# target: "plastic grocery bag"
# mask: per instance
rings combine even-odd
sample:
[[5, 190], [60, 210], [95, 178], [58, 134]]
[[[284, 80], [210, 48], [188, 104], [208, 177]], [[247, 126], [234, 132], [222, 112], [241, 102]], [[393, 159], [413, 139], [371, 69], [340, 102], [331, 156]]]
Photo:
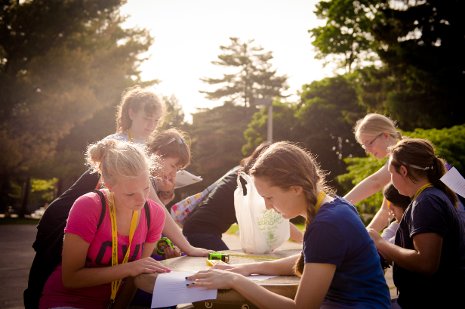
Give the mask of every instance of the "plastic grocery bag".
[[[284, 219], [281, 215], [272, 209], [266, 210], [264, 199], [258, 193], [250, 176], [241, 171], [237, 177], [238, 186], [234, 193], [234, 203], [236, 216], [239, 228], [241, 247], [244, 252], [255, 254], [261, 254], [271, 252], [290, 238], [290, 224], [288, 219]], [[241, 183], [240, 178], [242, 178], [245, 184]]]

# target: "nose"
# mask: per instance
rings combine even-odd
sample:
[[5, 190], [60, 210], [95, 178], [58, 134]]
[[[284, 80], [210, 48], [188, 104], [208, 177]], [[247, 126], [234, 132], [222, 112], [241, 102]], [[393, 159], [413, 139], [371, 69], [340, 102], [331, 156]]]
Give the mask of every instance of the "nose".
[[271, 204], [273, 203], [267, 202], [265, 199], [265, 206], [267, 210], [274, 209], [273, 205]]

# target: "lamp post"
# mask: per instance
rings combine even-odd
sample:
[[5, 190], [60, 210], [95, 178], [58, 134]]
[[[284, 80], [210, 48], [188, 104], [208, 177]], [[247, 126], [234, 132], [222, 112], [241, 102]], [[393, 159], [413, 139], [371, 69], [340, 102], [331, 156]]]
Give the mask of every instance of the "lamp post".
[[261, 98], [259, 99], [255, 99], [254, 102], [257, 105], [263, 105], [268, 107], [268, 112], [267, 131], [267, 141], [272, 144], [273, 136], [273, 118], [272, 99], [270, 98]]

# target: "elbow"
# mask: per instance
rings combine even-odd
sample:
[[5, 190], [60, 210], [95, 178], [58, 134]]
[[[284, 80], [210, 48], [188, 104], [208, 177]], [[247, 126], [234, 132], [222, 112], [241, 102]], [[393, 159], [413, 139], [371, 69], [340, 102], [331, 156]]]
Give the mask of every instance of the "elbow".
[[424, 261], [423, 263], [419, 263], [418, 265], [419, 267], [418, 272], [422, 273], [423, 275], [430, 276], [434, 275], [438, 270], [439, 266], [439, 262], [429, 261]]
[[73, 279], [69, 277], [71, 276], [67, 276], [63, 274], [62, 277], [62, 282], [64, 287], [68, 289], [78, 288], [79, 287], [75, 285], [76, 280], [71, 280]]

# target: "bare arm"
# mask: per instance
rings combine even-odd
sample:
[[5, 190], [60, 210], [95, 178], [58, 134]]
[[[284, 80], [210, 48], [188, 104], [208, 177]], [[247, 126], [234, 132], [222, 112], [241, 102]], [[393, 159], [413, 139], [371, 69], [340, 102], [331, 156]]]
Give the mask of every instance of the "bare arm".
[[382, 189], [390, 180], [390, 173], [389, 175], [387, 163], [376, 172], [366, 178], [359, 183], [343, 197], [352, 203], [355, 204], [369, 197]]
[[222, 270], [202, 271], [188, 278], [193, 282], [188, 287], [200, 287], [222, 289], [233, 289], [260, 308], [320, 308], [322, 302], [328, 290], [336, 269], [335, 265], [329, 264], [319, 264], [311, 263], [305, 265], [302, 277], [294, 300], [272, 292], [262, 287], [240, 274], [230, 272]]
[[[187, 240], [182, 233], [180, 228], [173, 219], [171, 215], [165, 206], [164, 209], [166, 214], [165, 219], [165, 224], [163, 230], [163, 234], [167, 236], [176, 246], [188, 255], [193, 256], [208, 256], [209, 250], [202, 248], [193, 247]], [[154, 188], [152, 186], [148, 197], [161, 205], [164, 205], [160, 200], [155, 192]]]
[[[80, 237], [74, 234], [66, 233], [64, 238], [62, 260], [62, 278], [64, 286], [68, 288], [74, 288], [89, 287], [109, 283], [116, 280], [122, 279], [126, 277], [138, 275], [142, 273], [166, 272], [170, 270], [157, 261], [150, 257], [146, 257], [138, 260], [123, 264], [113, 266], [97, 267], [88, 268], [85, 264], [89, 244]], [[152, 243], [152, 248], [155, 246]]]
[[294, 275], [293, 267], [299, 258], [300, 257], [300, 253], [295, 255], [271, 261], [257, 262], [253, 263], [235, 264], [217, 264], [212, 268], [217, 269], [227, 270], [244, 275], [256, 274], [269, 275]]
[[414, 249], [406, 249], [391, 243], [381, 238], [378, 232], [373, 230], [369, 230], [370, 235], [375, 242], [375, 244], [379, 252], [387, 259], [408, 270], [425, 274], [430, 275], [437, 271], [440, 261], [443, 239], [439, 234], [431, 233], [424, 233], [413, 236], [413, 241]]
[[377, 232], [381, 232], [383, 229], [389, 225], [389, 210], [387, 201], [383, 197], [383, 200], [382, 205], [368, 225], [367, 228], [371, 228], [377, 231]]

